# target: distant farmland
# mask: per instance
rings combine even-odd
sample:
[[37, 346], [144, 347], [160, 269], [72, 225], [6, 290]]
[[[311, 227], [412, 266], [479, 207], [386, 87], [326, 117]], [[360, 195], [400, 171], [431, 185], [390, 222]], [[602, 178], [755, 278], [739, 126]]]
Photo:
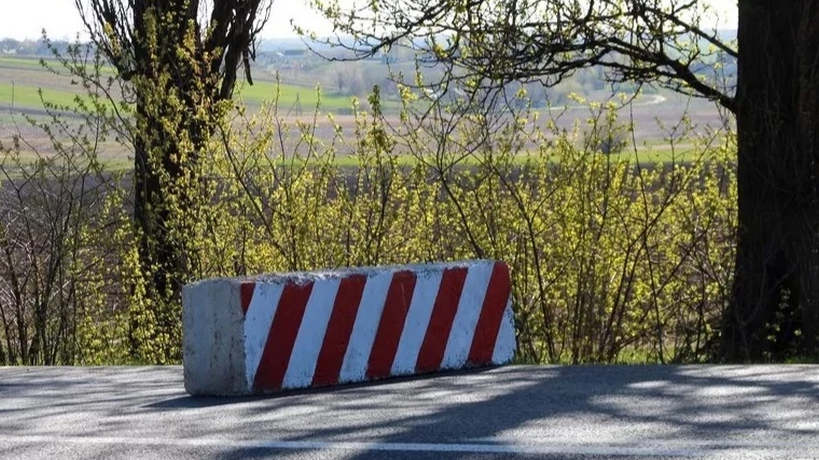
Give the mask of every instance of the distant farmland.
[[[40, 95], [40, 90], [45, 100], [61, 106], [73, 107], [78, 94], [82, 97], [82, 87], [72, 83], [70, 76], [56, 75], [43, 67], [37, 58], [0, 56], [0, 141], [7, 142], [13, 134], [22, 133], [28, 142], [27, 148], [47, 151], [52, 147], [42, 131], [29, 127], [19, 114], [23, 113], [38, 118], [45, 115]], [[658, 162], [685, 161], [698, 155], [689, 145], [677, 145], [673, 152], [665, 138], [670, 130], [687, 113], [690, 119], [696, 122], [699, 130], [722, 125], [721, 115], [711, 103], [699, 100], [690, 100], [671, 93], [663, 93], [664, 97], [657, 95], [637, 98], [634, 105], [621, 111], [622, 123], [634, 122], [636, 126], [635, 137], [638, 143], [638, 153], [631, 146], [622, 156], [634, 159], [636, 153], [641, 162]], [[310, 124], [319, 99], [318, 86], [307, 82], [318, 81], [319, 73], [332, 72], [332, 62], [318, 70], [304, 73], [304, 86], [276, 83], [274, 74], [262, 68], [254, 69], [254, 85], [239, 83], [234, 97], [248, 107], [250, 113], [257, 112], [262, 105], [272, 103], [278, 95], [278, 116], [292, 127], [297, 119]], [[355, 142], [349, 143], [356, 124], [355, 118], [350, 115], [353, 97], [341, 95], [321, 88], [320, 111], [334, 113], [334, 122], [344, 129], [343, 141], [336, 144], [338, 154], [342, 156], [353, 152]], [[571, 131], [577, 122], [582, 130], [586, 119], [590, 117], [588, 109], [579, 106], [551, 111], [543, 110], [538, 122], [543, 129], [552, 120], [559, 127]], [[101, 155], [109, 162], [127, 164], [128, 153], [122, 151], [123, 147], [109, 141], [102, 148]], [[337, 135], [334, 125], [322, 115], [316, 119], [317, 125], [314, 134], [328, 143]], [[387, 113], [395, 113], [397, 102], [388, 99], [384, 104]], [[290, 133], [292, 137], [284, 144], [288, 150], [298, 143], [297, 134]], [[414, 162], [398, 147], [396, 152], [404, 164]], [[529, 142], [524, 151], [535, 151], [538, 146]], [[113, 69], [103, 68], [103, 74], [112, 75]], [[355, 159], [339, 159], [343, 163], [354, 163]], [[397, 122], [397, 115], [388, 115], [389, 120]], [[57, 62], [49, 61], [50, 65], [57, 67]], [[366, 101], [361, 101], [362, 107], [367, 107]]]
[[[59, 105], [73, 105], [76, 95], [82, 90], [78, 85], [72, 85], [71, 77], [56, 75], [42, 67], [38, 59], [21, 57], [0, 57], [0, 108], [25, 111], [43, 109], [39, 93], [41, 88], [46, 100]], [[290, 84], [278, 84], [271, 80], [271, 75], [267, 78], [257, 78], [252, 86], [245, 83], [238, 85], [236, 97], [250, 107], [257, 107], [274, 101], [278, 91], [278, 105], [283, 114], [290, 112], [295, 113], [314, 110], [319, 99], [319, 94], [315, 86], [298, 86]], [[336, 95], [322, 89], [321, 96], [321, 106], [323, 111], [343, 112], [349, 111], [352, 106], [352, 97]], [[56, 62], [48, 61], [51, 66], [59, 66]]]

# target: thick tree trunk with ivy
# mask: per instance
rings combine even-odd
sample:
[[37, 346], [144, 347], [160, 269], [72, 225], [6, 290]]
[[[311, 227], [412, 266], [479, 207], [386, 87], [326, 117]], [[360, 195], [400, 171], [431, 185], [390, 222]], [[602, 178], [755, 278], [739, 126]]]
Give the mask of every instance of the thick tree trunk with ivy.
[[722, 328], [722, 357], [728, 361], [751, 361], [780, 360], [795, 356], [819, 356], [817, 342], [819, 327], [819, 0], [796, 0], [772, 2], [765, 0], [740, 0], [739, 5], [739, 39], [740, 49], [737, 116], [739, 149], [738, 172], [738, 243], [733, 297]]
[[197, 157], [203, 148], [207, 135], [201, 130], [207, 120], [197, 119], [203, 104], [216, 106], [216, 94], [199, 91], [198, 100], [194, 82], [202, 78], [196, 68], [202, 65], [188, 37], [195, 37], [198, 31], [190, 29], [196, 18], [196, 11], [191, 11], [185, 3], [147, 0], [135, 3], [133, 52], [134, 56], [134, 74], [131, 78], [136, 91], [136, 130], [134, 138], [134, 213], [138, 242], [137, 282], [142, 285], [134, 288], [129, 333], [131, 356], [141, 361], [173, 362], [181, 358], [178, 296], [187, 272], [185, 264], [185, 240], [178, 236], [184, 231], [179, 226], [191, 218], [183, 214], [195, 211], [195, 203], [191, 202], [186, 185], [195, 180]]
[[[177, 343], [181, 337], [179, 319], [181, 313], [178, 296], [189, 272], [187, 257], [189, 253], [183, 234], [193, 235], [183, 227], [194, 218], [197, 204], [183, 185], [197, 179], [197, 157], [204, 147], [205, 133], [198, 134], [198, 139], [188, 147], [181, 147], [166, 126], [156, 122], [156, 111], [163, 109], [155, 104], [148, 106], [144, 103], [137, 106], [137, 118], [142, 136], [135, 138], [134, 222], [136, 226], [138, 246], [138, 282], [143, 285], [134, 291], [135, 296], [133, 300], [129, 334], [132, 357], [141, 360], [171, 362], [181, 358]], [[181, 130], [202, 130], [198, 127], [177, 127]], [[167, 110], [180, 110], [180, 107], [163, 107]], [[142, 309], [151, 312], [146, 316]]]
[[181, 360], [181, 286], [190, 278], [193, 254], [186, 242], [195, 237], [193, 229], [200, 199], [194, 190], [198, 180], [198, 161], [225, 112], [224, 102], [232, 97], [240, 66], [244, 66], [245, 75], [250, 83], [250, 61], [254, 56], [254, 40], [269, 16], [271, 0], [217, 0], [201, 6], [199, 0], [74, 0], [94, 42], [117, 70], [120, 77], [131, 83], [136, 97], [134, 144], [134, 218], [137, 240], [136, 282], [132, 294], [130, 321], [130, 350], [133, 358], [143, 362], [171, 362]]

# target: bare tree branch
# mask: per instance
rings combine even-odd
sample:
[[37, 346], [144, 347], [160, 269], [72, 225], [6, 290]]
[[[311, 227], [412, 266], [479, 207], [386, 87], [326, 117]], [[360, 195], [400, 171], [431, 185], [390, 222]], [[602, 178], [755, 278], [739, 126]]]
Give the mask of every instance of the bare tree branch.
[[682, 93], [714, 100], [733, 113], [736, 109], [732, 85], [725, 82], [716, 70], [718, 65], [727, 61], [736, 61], [739, 52], [733, 45], [722, 40], [716, 30], [708, 32], [702, 25], [702, 16], [707, 13], [697, 0], [590, 0], [585, 2], [556, 0], [452, 0], [444, 2], [425, 0], [374, 1], [369, 9], [344, 10], [337, 1], [328, 5], [319, 0], [313, 0], [313, 5], [332, 20], [338, 35], [320, 43], [352, 51], [352, 59], [370, 58], [395, 47], [405, 47], [417, 53], [421, 61], [431, 66], [439, 65], [445, 69], [444, 78], [468, 83], [482, 87], [500, 87], [512, 81], [541, 81], [551, 87], [583, 68], [599, 65], [607, 67], [610, 82], [638, 81], [655, 83]]

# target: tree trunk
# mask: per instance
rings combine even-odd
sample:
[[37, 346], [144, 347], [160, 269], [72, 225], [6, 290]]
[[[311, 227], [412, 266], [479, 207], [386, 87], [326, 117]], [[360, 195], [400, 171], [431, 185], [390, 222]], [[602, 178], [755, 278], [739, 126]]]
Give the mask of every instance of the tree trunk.
[[[155, 114], [164, 107], [151, 107], [152, 114], [138, 114], [145, 126], [144, 130], [135, 143], [135, 196], [134, 219], [138, 230], [139, 278], [145, 297], [138, 307], [151, 309], [148, 317], [138, 312], [131, 316], [131, 355], [140, 360], [148, 359], [140, 350], [146, 345], [160, 356], [154, 356], [150, 361], [172, 362], [181, 359], [177, 345], [181, 341], [180, 318], [181, 288], [188, 278], [190, 271], [186, 261], [190, 254], [189, 246], [180, 237], [194, 239], [191, 220], [198, 203], [187, 188], [188, 180], [196, 179], [196, 164], [209, 130], [199, 122], [193, 121], [177, 128], [191, 136], [193, 152], [181, 152], [182, 148], [172, 134], [156, 120], [163, 120]], [[186, 108], [167, 106], [168, 113]], [[175, 206], [169, 204], [172, 197]], [[149, 156], [160, 155], [158, 159]], [[178, 82], [180, 89], [184, 83]]]
[[819, 330], [819, 185], [817, 178], [819, 170], [819, 0], [739, 0], [739, 38], [740, 53], [737, 97], [738, 159], [738, 241], [732, 301], [723, 319], [721, 342], [723, 359], [732, 362], [780, 360], [796, 356], [818, 356], [817, 337]]
[[175, 22], [157, 21], [157, 33], [166, 39], [157, 43], [155, 48], [140, 44], [134, 48], [140, 62], [137, 105], [137, 135], [135, 139], [135, 194], [134, 219], [138, 232], [139, 273], [137, 282], [142, 284], [144, 298], [133, 307], [149, 311], [136, 311], [130, 316], [129, 344], [132, 357], [140, 361], [173, 362], [182, 358], [178, 345], [181, 341], [180, 317], [181, 289], [189, 273], [186, 264], [187, 248], [179, 234], [193, 238], [188, 217], [195, 212], [196, 204], [187, 188], [195, 179], [198, 157], [212, 129], [207, 120], [196, 117], [202, 101], [216, 101], [218, 94], [214, 87], [205, 85], [206, 80], [198, 74], [194, 63], [177, 57], [191, 22], [195, 19], [195, 10], [191, 11], [185, 3], [165, 3], [152, 0], [141, 2], [139, 21], [135, 21], [135, 28], [150, 42], [151, 32], [144, 22], [150, 6], [155, 14], [168, 14], [164, 7], [186, 19]]

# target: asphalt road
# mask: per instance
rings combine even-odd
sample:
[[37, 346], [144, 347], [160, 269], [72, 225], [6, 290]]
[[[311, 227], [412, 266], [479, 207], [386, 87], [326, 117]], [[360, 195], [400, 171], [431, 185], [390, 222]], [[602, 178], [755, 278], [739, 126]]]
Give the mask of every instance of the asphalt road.
[[241, 459], [443, 459], [492, 459], [737, 458], [819, 459], [819, 366], [710, 367], [590, 367], [507, 367], [492, 370], [339, 388], [331, 391], [311, 391], [260, 398], [191, 398], [184, 392], [180, 367], [86, 368], [0, 368], [0, 459]]

